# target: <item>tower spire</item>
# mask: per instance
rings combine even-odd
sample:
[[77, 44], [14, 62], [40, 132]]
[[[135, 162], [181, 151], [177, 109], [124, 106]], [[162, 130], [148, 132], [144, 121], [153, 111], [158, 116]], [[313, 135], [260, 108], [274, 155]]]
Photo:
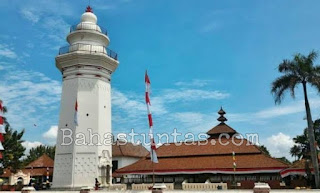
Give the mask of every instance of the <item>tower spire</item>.
[[89, 12], [93, 13], [92, 7], [89, 5], [91, 4], [89, 4], [86, 9], [85, 12]]
[[221, 122], [222, 123], [223, 123], [228, 120], [223, 116], [227, 113], [223, 110], [222, 106], [219, 111], [218, 112], [218, 113], [220, 116], [217, 120]]

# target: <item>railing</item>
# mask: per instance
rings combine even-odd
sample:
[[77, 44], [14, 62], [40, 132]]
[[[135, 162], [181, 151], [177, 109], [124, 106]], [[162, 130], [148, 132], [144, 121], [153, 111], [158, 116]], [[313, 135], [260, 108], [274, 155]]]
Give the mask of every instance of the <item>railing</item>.
[[105, 54], [114, 59], [114, 60], [118, 60], [118, 54], [113, 51], [103, 46], [95, 45], [85, 44], [77, 43], [79, 44], [68, 45], [70, 46], [61, 47], [59, 50], [59, 55], [60, 55], [73, 52], [80, 51], [92, 53], [100, 53]]
[[90, 23], [79, 23], [81, 24], [74, 25], [70, 27], [70, 33], [78, 30], [92, 30], [103, 33], [103, 34], [107, 35], [107, 30], [102, 27], [101, 27], [98, 25]]

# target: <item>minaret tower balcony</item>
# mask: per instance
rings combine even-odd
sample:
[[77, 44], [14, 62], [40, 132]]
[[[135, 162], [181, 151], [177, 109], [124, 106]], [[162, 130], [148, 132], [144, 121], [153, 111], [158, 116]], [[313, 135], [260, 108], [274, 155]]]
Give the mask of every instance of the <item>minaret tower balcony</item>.
[[97, 19], [96, 15], [92, 13], [92, 9], [88, 7], [85, 13], [81, 17], [81, 21], [79, 24], [75, 25], [70, 28], [70, 32], [67, 37], [68, 46], [61, 47], [59, 50], [59, 54], [56, 58], [56, 65], [63, 75], [63, 79], [74, 78], [78, 76], [84, 76], [88, 78], [92, 77], [106, 79], [110, 81], [110, 76], [114, 71], [117, 67], [119, 63], [117, 53], [107, 48], [110, 42], [110, 40], [107, 34], [107, 30], [101, 27], [97, 23]]

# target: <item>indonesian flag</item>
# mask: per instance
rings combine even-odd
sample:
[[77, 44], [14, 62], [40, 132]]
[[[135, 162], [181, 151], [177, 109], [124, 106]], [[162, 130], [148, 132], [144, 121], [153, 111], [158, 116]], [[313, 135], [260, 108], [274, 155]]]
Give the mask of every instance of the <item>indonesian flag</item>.
[[4, 149], [4, 148], [1, 142], [0, 143], [0, 151], [3, 151]]
[[5, 127], [4, 125], [0, 125], [0, 133], [2, 134], [6, 134]]
[[151, 155], [151, 161], [155, 163], [158, 163], [158, 160], [156, 152], [156, 145], [154, 141], [154, 139], [152, 139], [151, 146], [151, 152], [150, 157]]
[[0, 133], [0, 142], [4, 142], [4, 137], [2, 133]]
[[78, 125], [78, 104], [76, 99], [75, 105], [75, 109], [74, 118], [74, 122], [77, 127]]
[[150, 83], [151, 83], [147, 73], [147, 71], [146, 70], [145, 77], [146, 90], [145, 93], [145, 99], [147, 107], [148, 117], [149, 127], [150, 131], [149, 131], [151, 146], [150, 154], [151, 158], [151, 161], [155, 163], [158, 163], [158, 160], [156, 152], [156, 147], [153, 136], [153, 125], [152, 116], [150, 108], [151, 104], [149, 95], [150, 93]]
[[3, 113], [3, 103], [1, 99], [0, 102], [0, 113]]
[[233, 159], [234, 163], [236, 160], [235, 154], [234, 150], [232, 154]]
[[2, 116], [0, 116], [0, 133], [6, 134], [4, 133], [6, 133], [5, 130], [4, 124], [4, 120]]
[[236, 161], [235, 153], [233, 150], [232, 154], [233, 160], [233, 168], [235, 172], [236, 170], [236, 166], [237, 168]]

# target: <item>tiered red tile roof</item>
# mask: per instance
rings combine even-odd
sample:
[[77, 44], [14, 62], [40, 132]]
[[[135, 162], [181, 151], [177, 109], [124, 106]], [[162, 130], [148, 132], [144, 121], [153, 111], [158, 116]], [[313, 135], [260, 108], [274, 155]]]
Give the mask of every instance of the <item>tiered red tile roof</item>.
[[[225, 112], [221, 109], [219, 112], [220, 116], [218, 119], [221, 123], [212, 129], [207, 134], [211, 137], [206, 141], [196, 141], [192, 143], [184, 144], [186, 143], [177, 144], [171, 143], [160, 146], [156, 151], [160, 162], [154, 165], [155, 173], [158, 174], [205, 173], [234, 173], [233, 166], [232, 152], [235, 152], [237, 168], [236, 169], [236, 173], [278, 173], [282, 170], [289, 167], [286, 163], [280, 161], [265, 154], [255, 145], [244, 139], [243, 140], [235, 138], [233, 144], [231, 138], [223, 138], [219, 141], [218, 135], [225, 133], [232, 135], [238, 133], [224, 122], [228, 120], [224, 116]], [[149, 157], [142, 159], [135, 163], [126, 167], [118, 169], [115, 173], [119, 174], [152, 174], [152, 163]], [[227, 143], [229, 145], [223, 145]]]
[[43, 155], [34, 161], [30, 163], [25, 167], [26, 169], [29, 168], [41, 168], [54, 167], [54, 160], [49, 157], [49, 156], [45, 154]]
[[28, 164], [22, 171], [26, 174], [26, 173], [30, 173], [31, 176], [46, 176], [47, 174], [47, 170], [49, 171], [49, 175], [52, 176], [53, 174], [54, 160], [49, 157], [49, 156], [45, 154], [43, 155], [34, 161]]
[[225, 123], [221, 123], [219, 124], [207, 132], [207, 134], [211, 136], [216, 135], [220, 135], [221, 133], [230, 134], [236, 134], [237, 132], [232, 128], [226, 124]]

